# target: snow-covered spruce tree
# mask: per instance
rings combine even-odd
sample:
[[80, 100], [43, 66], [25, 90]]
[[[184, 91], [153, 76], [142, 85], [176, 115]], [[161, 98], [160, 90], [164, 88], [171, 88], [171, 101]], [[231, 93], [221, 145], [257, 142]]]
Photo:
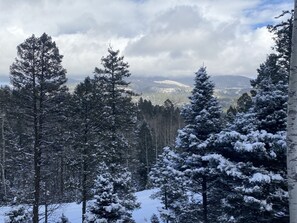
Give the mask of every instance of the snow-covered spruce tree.
[[265, 62], [266, 63], [261, 64], [258, 70], [258, 75], [256, 79], [251, 81], [252, 87], [256, 94], [254, 97], [254, 107], [252, 110], [255, 114], [258, 121], [258, 125], [257, 129], [266, 130], [271, 133], [274, 133], [278, 131], [284, 131], [286, 128], [286, 110], [288, 90], [288, 78], [286, 70], [278, 65], [278, 57], [274, 54], [270, 54]]
[[190, 104], [186, 106], [182, 111], [181, 114], [185, 121], [186, 126], [178, 132], [178, 136], [176, 142], [176, 148], [182, 162], [181, 169], [185, 175], [189, 179], [189, 183], [187, 186], [188, 194], [191, 194], [195, 196], [202, 195], [202, 201], [196, 201], [196, 203], [192, 203], [190, 208], [184, 211], [188, 218], [192, 217], [193, 222], [215, 222], [219, 221], [218, 214], [218, 207], [215, 205], [220, 205], [220, 194], [216, 193], [216, 185], [219, 181], [218, 173], [215, 168], [213, 168], [209, 159], [209, 154], [216, 154], [216, 148], [210, 146], [211, 139], [214, 134], [220, 132], [223, 124], [222, 119], [222, 112], [217, 100], [213, 95], [214, 91], [214, 85], [209, 79], [205, 67], [201, 67], [196, 73], [194, 88], [190, 97]]
[[32, 213], [31, 213], [27, 210], [29, 207], [21, 205], [16, 205], [18, 206], [13, 206], [9, 212], [5, 213], [5, 218], [4, 223], [31, 223], [32, 221]]
[[152, 223], [160, 223], [159, 219], [156, 214], [153, 214], [150, 220], [151, 222]]
[[184, 215], [183, 210], [188, 206], [189, 200], [186, 194], [185, 186], [186, 184], [183, 172], [179, 171], [180, 168], [178, 166], [181, 162], [177, 154], [169, 147], [165, 147], [162, 154], [159, 157], [156, 164], [153, 167], [150, 173], [150, 179], [154, 187], [158, 188], [158, 191], [152, 196], [155, 198], [159, 198], [163, 206], [159, 209], [160, 215], [162, 220], [167, 223], [180, 222], [189, 222], [189, 217]]
[[104, 105], [102, 112], [104, 115], [104, 131], [100, 142], [101, 152], [104, 156], [105, 161], [112, 176], [112, 181], [115, 192], [128, 213], [139, 206], [134, 195], [134, 187], [133, 187], [129, 169], [132, 165], [131, 162], [132, 148], [134, 140], [136, 124], [136, 106], [133, 104], [132, 99], [133, 92], [127, 90], [129, 83], [124, 79], [131, 75], [128, 69], [129, 65], [124, 61], [124, 57], [119, 56], [119, 51], [114, 51], [109, 47], [107, 56], [101, 59], [103, 69], [95, 68], [95, 75], [94, 79], [102, 86], [103, 90], [102, 96]]
[[27, 39], [17, 47], [18, 55], [15, 61], [10, 68], [11, 80], [16, 98], [20, 99], [20, 102], [17, 106], [18, 111], [24, 114], [27, 138], [27, 152], [32, 155], [31, 165], [33, 166], [32, 187], [32, 191], [34, 191], [33, 212], [33, 223], [38, 223], [39, 219], [39, 209], [41, 190], [41, 186], [43, 166], [43, 158], [47, 155], [45, 150], [50, 151], [49, 148], [53, 148], [55, 141], [54, 130], [59, 122], [59, 113], [58, 111], [61, 106], [61, 96], [67, 89], [65, 85], [66, 79], [66, 71], [62, 66], [62, 58], [56, 45], [48, 35], [44, 33], [39, 37], [32, 36]]
[[288, 222], [288, 202], [286, 178], [286, 161], [285, 157], [286, 151], [285, 135], [286, 117], [287, 89], [286, 74], [284, 69], [279, 66], [274, 53], [267, 58], [266, 62], [262, 64], [258, 70], [259, 75], [255, 81], [252, 81], [253, 89], [253, 106], [245, 113], [239, 113], [232, 124], [225, 130], [218, 134], [218, 144], [214, 146], [221, 149], [220, 153], [232, 164], [232, 172], [228, 167], [221, 169], [225, 180], [228, 184], [225, 190], [229, 192], [223, 202], [223, 208], [226, 215], [223, 222]]
[[98, 222], [115, 223], [134, 222], [131, 217], [132, 213], [128, 211], [124, 205], [122, 205], [124, 201], [120, 200], [119, 196], [115, 191], [114, 185], [113, 178], [108, 167], [107, 167], [105, 163], [100, 163], [99, 174], [95, 182], [94, 189], [94, 195], [95, 201], [88, 208], [85, 218], [84, 223], [94, 223]]

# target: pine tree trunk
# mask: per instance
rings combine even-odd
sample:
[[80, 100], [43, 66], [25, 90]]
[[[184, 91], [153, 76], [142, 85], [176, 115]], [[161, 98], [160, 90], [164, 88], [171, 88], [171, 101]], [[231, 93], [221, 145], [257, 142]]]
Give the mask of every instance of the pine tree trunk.
[[[165, 186], [164, 195], [164, 201], [165, 209], [168, 210], [168, 202], [167, 193], [167, 189]], [[168, 217], [166, 217], [166, 223], [169, 223]]]
[[86, 148], [84, 148], [83, 157], [83, 166], [82, 170], [83, 174], [82, 181], [82, 223], [84, 222], [85, 218], [86, 211], [87, 199], [87, 170], [86, 157]]
[[48, 205], [46, 200], [45, 203], [45, 215], [44, 213], [45, 217], [44, 223], [48, 223]]
[[294, 22], [293, 27], [292, 46], [290, 66], [289, 92], [288, 107], [287, 133], [287, 144], [288, 148], [287, 155], [288, 180], [289, 200], [290, 223], [297, 223], [297, 20], [296, 22], [297, 14], [297, 0], [295, 0]]
[[33, 75], [33, 86], [34, 90], [33, 95], [33, 104], [34, 124], [34, 192], [33, 213], [33, 223], [38, 223], [39, 221], [39, 210], [40, 190], [40, 178], [41, 180], [40, 171], [40, 156], [41, 158], [40, 150], [39, 133], [38, 124], [37, 103], [37, 93], [35, 87], [35, 78]]
[[203, 221], [204, 223], [208, 223], [208, 216], [207, 201], [207, 180], [205, 174], [202, 178], [202, 192], [203, 208]]
[[2, 134], [2, 167], [1, 165], [2, 169], [2, 178], [3, 190], [5, 198], [7, 197], [6, 182], [5, 176], [6, 168], [6, 164], [5, 166], [6, 159], [5, 154], [6, 156], [5, 144], [4, 127], [4, 121], [5, 115], [3, 112], [2, 117], [2, 126], [1, 130]]

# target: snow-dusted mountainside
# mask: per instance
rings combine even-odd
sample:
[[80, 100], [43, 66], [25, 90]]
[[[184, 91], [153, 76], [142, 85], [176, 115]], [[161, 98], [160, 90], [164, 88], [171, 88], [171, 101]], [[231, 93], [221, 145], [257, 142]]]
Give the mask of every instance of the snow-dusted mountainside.
[[[188, 97], [191, 93], [192, 87], [194, 83], [194, 76], [188, 77], [177, 77], [173, 78], [155, 77], [141, 77], [133, 76], [128, 80], [131, 84], [130, 89], [137, 93], [143, 98], [151, 101], [155, 104], [163, 104], [166, 99], [170, 99], [176, 106], [181, 106], [188, 102]], [[215, 85], [215, 94], [218, 98], [224, 109], [228, 108], [230, 105], [235, 103], [238, 98], [241, 94], [250, 90], [250, 79], [246, 77], [240, 76], [222, 75], [224, 76], [212, 76], [211, 78]], [[69, 78], [68, 81], [68, 88], [72, 91], [78, 83], [83, 80], [73, 79]], [[1, 84], [8, 84], [9, 82], [8, 77], [3, 77], [0, 81]]]
[[155, 83], [160, 84], [170, 85], [179, 87], [184, 88], [191, 88], [191, 86], [183, 84], [179, 82], [171, 80], [165, 80], [161, 81], [154, 81]]
[[[133, 77], [129, 80], [131, 83], [131, 88], [143, 98], [151, 101], [155, 104], [162, 104], [166, 99], [170, 99], [175, 105], [181, 106], [188, 102], [188, 97], [191, 93], [192, 87], [194, 83], [194, 77], [167, 78], [157, 77]], [[231, 104], [235, 103], [238, 98], [241, 94], [250, 90], [250, 79], [242, 76], [237, 76], [226, 75], [222, 76], [212, 76], [211, 78], [215, 85], [215, 94], [218, 98], [224, 109], [228, 108]]]

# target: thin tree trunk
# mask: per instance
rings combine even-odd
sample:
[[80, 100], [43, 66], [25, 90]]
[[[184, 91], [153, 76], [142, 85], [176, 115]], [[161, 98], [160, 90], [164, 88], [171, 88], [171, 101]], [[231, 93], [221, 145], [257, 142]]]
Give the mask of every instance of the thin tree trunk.
[[287, 153], [287, 159], [288, 179], [289, 201], [290, 223], [297, 223], [297, 20], [296, 22], [297, 14], [297, 0], [295, 0], [295, 6], [293, 27], [292, 46], [290, 66], [289, 92], [288, 107], [287, 133], [287, 144], [288, 148]]
[[85, 218], [87, 202], [87, 165], [86, 160], [85, 160], [87, 155], [85, 146], [84, 144], [83, 155], [83, 166], [82, 170], [83, 174], [82, 179], [82, 223], [84, 222]]
[[[168, 210], [168, 200], [167, 193], [167, 189], [165, 186], [164, 197], [164, 201], [165, 209]], [[168, 216], [166, 219], [166, 223], [169, 223]]]
[[203, 207], [203, 219], [204, 223], [208, 223], [208, 216], [207, 201], [207, 180], [205, 175], [203, 175], [202, 180], [202, 191]]
[[64, 196], [64, 153], [63, 153], [60, 159], [60, 193], [62, 199]]
[[33, 213], [33, 223], [38, 223], [39, 216], [39, 210], [40, 190], [40, 182], [41, 178], [40, 173], [40, 164], [41, 166], [40, 159], [41, 155], [39, 142], [38, 137], [39, 139], [38, 135], [37, 118], [34, 119], [37, 119], [33, 122], [35, 122], [34, 131], [35, 138], [34, 147], [34, 194]]
[[39, 221], [39, 210], [40, 190], [40, 178], [41, 180], [40, 171], [40, 164], [41, 166], [40, 159], [40, 150], [39, 133], [38, 118], [37, 99], [36, 80], [36, 76], [33, 70], [33, 106], [34, 126], [34, 192], [33, 213], [33, 223], [38, 223]]
[[2, 117], [2, 129], [1, 127], [2, 131], [2, 180], [5, 199], [7, 196], [6, 183], [5, 174], [6, 170], [6, 166], [5, 161], [6, 163], [6, 157], [5, 144], [4, 127], [4, 121], [5, 115], [3, 112]]
[[44, 223], [48, 223], [48, 205], [46, 200], [45, 202], [45, 218]]

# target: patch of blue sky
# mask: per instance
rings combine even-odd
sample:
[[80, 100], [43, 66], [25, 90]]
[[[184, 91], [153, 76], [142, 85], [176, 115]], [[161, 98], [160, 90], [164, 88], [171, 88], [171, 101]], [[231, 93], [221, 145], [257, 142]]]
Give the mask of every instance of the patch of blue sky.
[[[273, 9], [279, 8], [283, 8], [283, 10], [289, 10], [293, 9], [294, 5], [294, 2], [291, 0], [263, 0], [261, 1], [260, 1], [256, 8], [256, 10]], [[280, 11], [279, 13], [281, 13]], [[279, 6], [281, 7], [278, 7]]]
[[262, 22], [260, 23], [252, 24], [251, 26], [253, 30], [260, 28], [267, 27], [269, 25], [271, 25], [271, 22]]
[[264, 5], [271, 4], [269, 5], [276, 4], [285, 4], [289, 3], [287, 4], [292, 4], [293, 7], [293, 1], [291, 0], [262, 0], [260, 3], [260, 5]]
[[[246, 18], [250, 19], [255, 21], [257, 23], [250, 24], [252, 29], [256, 29], [260, 28], [265, 27], [268, 25], [272, 25], [276, 23], [277, 21], [276, 17], [280, 15], [284, 11], [293, 9], [293, 2], [290, 0], [263, 0], [259, 2], [256, 7], [247, 9], [243, 12]], [[262, 18], [262, 21], [256, 21], [258, 20], [254, 18], [256, 18], [263, 12], [267, 11], [266, 12], [272, 11], [276, 14], [272, 17], [266, 17], [266, 19], [264, 15]], [[287, 17], [283, 17], [282, 19], [286, 18]]]

